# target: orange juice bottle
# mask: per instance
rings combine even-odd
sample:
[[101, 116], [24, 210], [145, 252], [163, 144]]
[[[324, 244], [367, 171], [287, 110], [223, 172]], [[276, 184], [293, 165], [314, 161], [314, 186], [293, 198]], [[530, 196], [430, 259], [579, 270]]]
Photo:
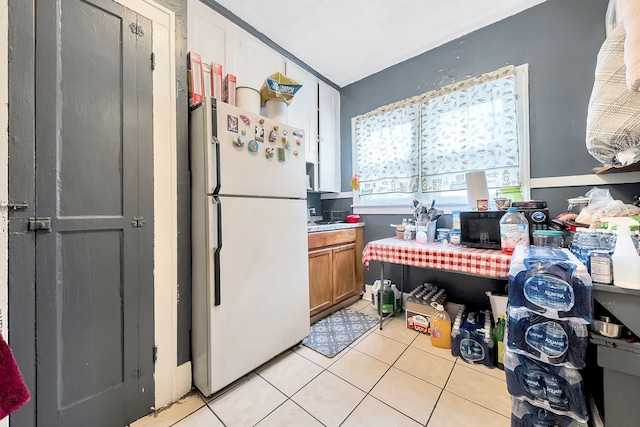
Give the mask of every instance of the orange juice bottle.
[[437, 310], [436, 314], [432, 316], [430, 320], [431, 340], [431, 344], [435, 347], [451, 349], [451, 323], [450, 318], [443, 305], [436, 303], [432, 303], [432, 306]]

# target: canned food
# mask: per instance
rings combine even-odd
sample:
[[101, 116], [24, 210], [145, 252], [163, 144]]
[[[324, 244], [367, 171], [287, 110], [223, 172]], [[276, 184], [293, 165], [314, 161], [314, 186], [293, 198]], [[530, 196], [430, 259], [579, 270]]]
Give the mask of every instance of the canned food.
[[438, 228], [437, 231], [437, 238], [438, 242], [443, 243], [449, 243], [449, 237], [450, 229], [448, 228]]

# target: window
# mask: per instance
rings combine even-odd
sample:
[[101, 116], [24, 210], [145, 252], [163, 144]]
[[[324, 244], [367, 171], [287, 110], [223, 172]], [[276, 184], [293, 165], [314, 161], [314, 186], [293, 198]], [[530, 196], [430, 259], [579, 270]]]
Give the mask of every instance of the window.
[[521, 185], [528, 198], [528, 153], [527, 64], [519, 67], [510, 66], [383, 107], [353, 119], [354, 169], [359, 177], [360, 189], [356, 196], [355, 205], [406, 205], [415, 197], [427, 203], [436, 198], [439, 205], [447, 204], [454, 208], [466, 208], [465, 172], [485, 170], [491, 195], [502, 186]]

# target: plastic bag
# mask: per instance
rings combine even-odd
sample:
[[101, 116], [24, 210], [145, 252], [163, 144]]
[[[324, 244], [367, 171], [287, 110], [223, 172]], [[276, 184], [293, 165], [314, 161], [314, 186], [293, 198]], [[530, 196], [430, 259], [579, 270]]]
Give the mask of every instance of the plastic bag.
[[289, 106], [294, 96], [302, 86], [294, 80], [279, 72], [276, 72], [267, 77], [260, 90], [261, 96], [261, 102], [264, 103], [269, 100], [282, 100]]
[[640, 208], [630, 204], [626, 204], [619, 200], [613, 199], [608, 189], [602, 189], [595, 187], [585, 194], [589, 199], [589, 204], [583, 209], [575, 220], [576, 222], [586, 224], [593, 224], [597, 225], [602, 224], [601, 217], [626, 217], [634, 215], [640, 215]]

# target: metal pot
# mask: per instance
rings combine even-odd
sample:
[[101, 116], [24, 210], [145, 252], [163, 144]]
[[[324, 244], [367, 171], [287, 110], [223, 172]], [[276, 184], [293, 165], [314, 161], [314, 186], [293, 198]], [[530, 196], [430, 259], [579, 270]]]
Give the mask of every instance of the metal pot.
[[622, 333], [623, 325], [611, 323], [611, 319], [607, 316], [598, 316], [598, 318], [593, 320], [593, 322], [591, 325], [591, 329], [603, 336], [611, 338], [619, 338]]

